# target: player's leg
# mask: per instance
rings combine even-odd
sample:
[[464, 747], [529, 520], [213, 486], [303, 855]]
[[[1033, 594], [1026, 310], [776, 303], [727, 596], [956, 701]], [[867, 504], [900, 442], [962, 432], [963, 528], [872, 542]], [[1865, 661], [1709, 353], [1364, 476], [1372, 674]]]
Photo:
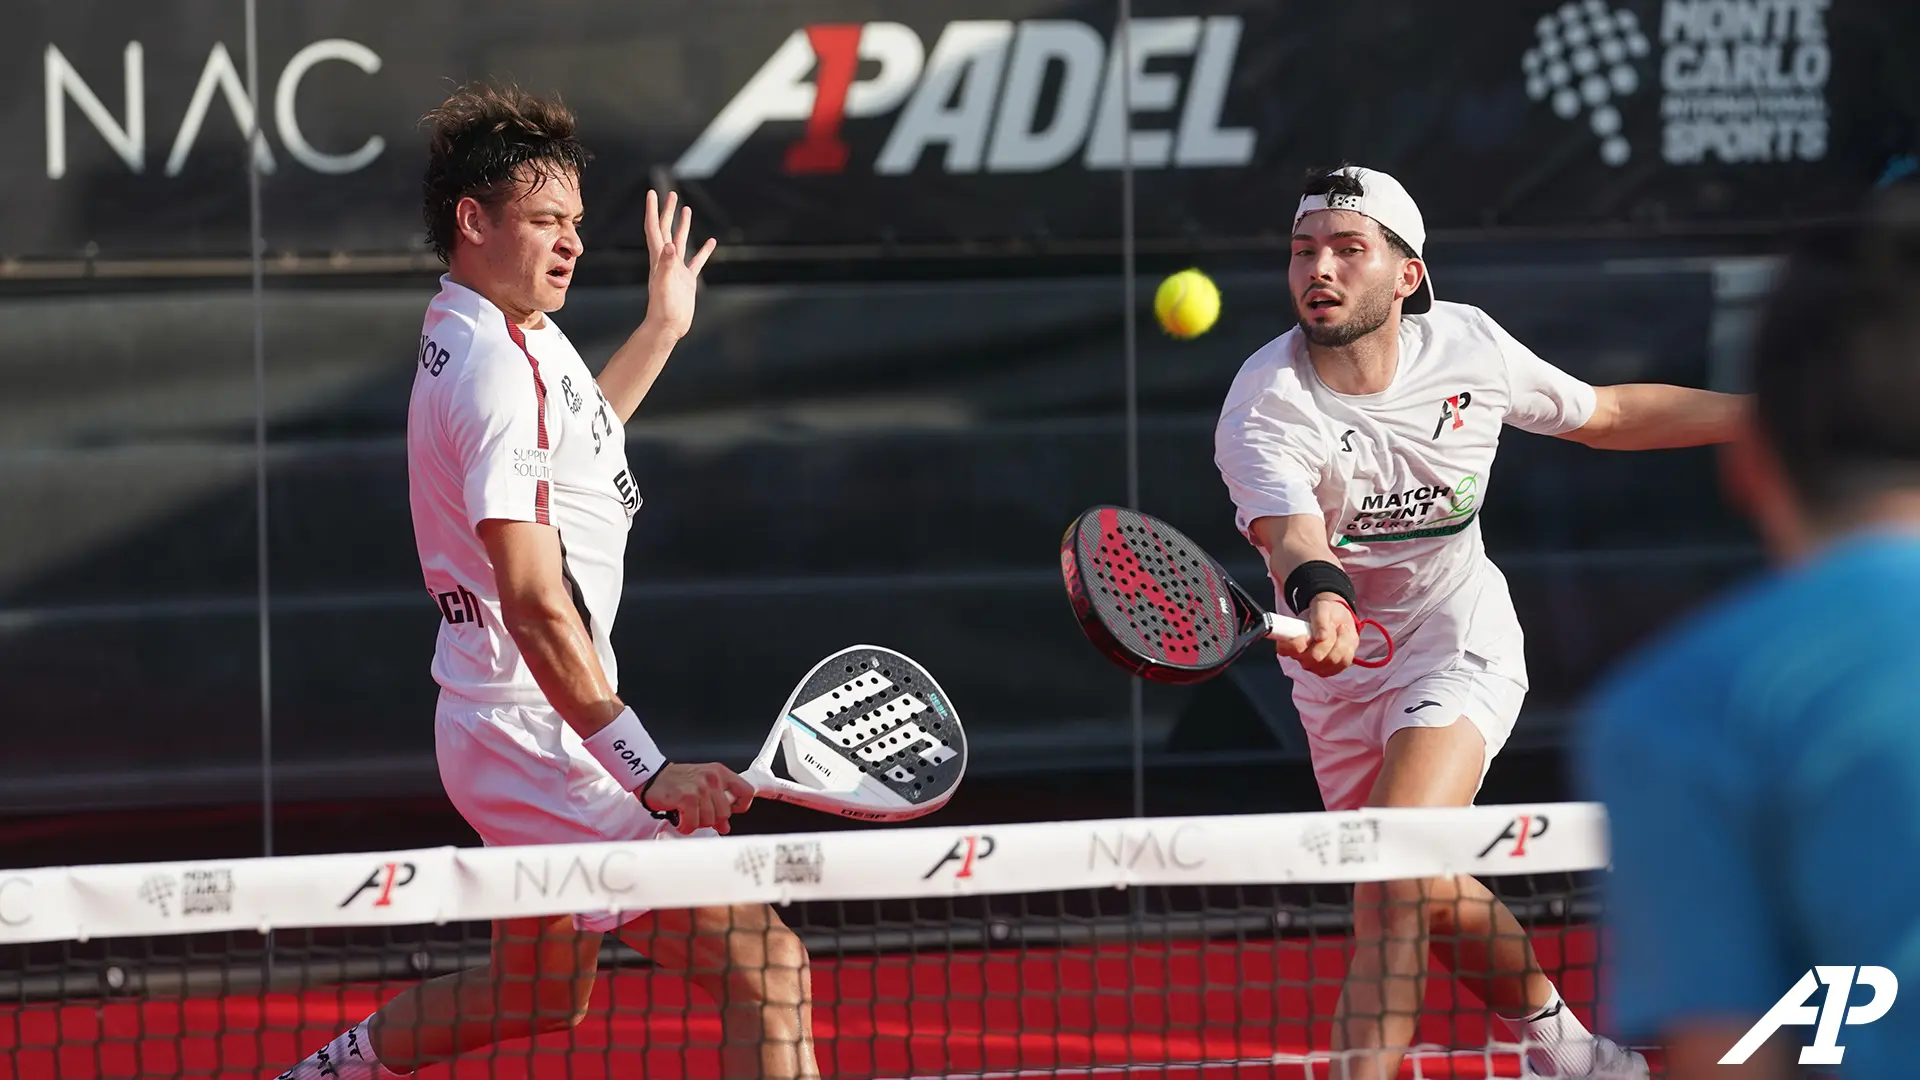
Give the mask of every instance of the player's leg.
[[[1354, 912], [1354, 950], [1337, 1009], [1331, 1044], [1335, 1057], [1330, 1080], [1369, 1080], [1374, 1077], [1395, 1077], [1415, 1026], [1416, 1012], [1424, 990], [1424, 961], [1409, 986], [1385, 982], [1387, 933], [1381, 921], [1383, 906], [1367, 885], [1359, 887]], [[1306, 734], [1314, 772], [1326, 810], [1352, 810], [1365, 806], [1374, 792], [1384, 761], [1374, 733], [1381, 703], [1308, 699], [1296, 687], [1295, 702]]]
[[[1409, 934], [1424, 934], [1431, 953], [1493, 1008], [1514, 1035], [1527, 1040], [1530, 1066], [1542, 1075], [1645, 1077], [1647, 1068], [1641, 1058], [1591, 1034], [1567, 1007], [1541, 967], [1528, 934], [1509, 909], [1475, 878], [1465, 876], [1369, 886], [1357, 892], [1377, 909], [1384, 943], [1379, 953], [1390, 988], [1407, 989], [1407, 984], [1392, 982], [1390, 962], [1413, 967], [1415, 955], [1393, 943]], [[1418, 681], [1400, 692], [1379, 715], [1385, 720], [1386, 750], [1365, 803], [1380, 806], [1470, 806], [1493, 756], [1503, 749], [1524, 698], [1524, 688], [1511, 680], [1481, 670], [1451, 670]], [[1411, 1040], [1421, 997], [1413, 997], [1411, 1014], [1399, 1019]]]
[[[1605, 1069], [1605, 1076], [1646, 1076], [1645, 1063], [1590, 1033], [1563, 1001], [1541, 967], [1528, 934], [1509, 909], [1475, 878], [1463, 876], [1384, 884], [1386, 958], [1410, 965], [1414, 957], [1397, 943], [1417, 935], [1456, 976], [1462, 978], [1528, 1046], [1529, 1065], [1538, 1075], [1587, 1077]], [[1406, 727], [1392, 734], [1370, 806], [1469, 806], [1483, 776], [1486, 739], [1474, 721], [1463, 715], [1446, 727]], [[1389, 964], [1384, 973], [1391, 986], [1397, 971]], [[1418, 954], [1419, 968], [1425, 969], [1424, 948]], [[1396, 998], [1387, 1002], [1389, 1010], [1403, 1002]]]
[[[1353, 950], [1334, 1025], [1334, 1049], [1350, 1054], [1348, 1069], [1354, 1080], [1397, 1077], [1404, 1052], [1413, 1042], [1424, 997], [1434, 900], [1452, 891], [1439, 880], [1411, 880], [1358, 883], [1355, 888]], [[1365, 806], [1440, 806], [1468, 804], [1478, 786], [1485, 749], [1482, 737], [1470, 723], [1441, 727], [1407, 727], [1389, 737]]]
[[726, 1077], [763, 1077], [772, 1080], [817, 1080], [819, 1073], [814, 1051], [809, 960], [803, 941], [765, 904], [652, 912], [620, 928], [621, 939], [665, 970], [681, 973], [720, 1005], [723, 1031], [722, 1068]]
[[409, 1075], [422, 1067], [500, 1042], [568, 1029], [585, 1015], [595, 975], [601, 934], [576, 929], [572, 916], [508, 920], [495, 924], [488, 964], [419, 983], [406, 990], [283, 1075], [281, 1080], [370, 1080]]
[[384, 1066], [396, 1072], [410, 1072], [422, 1065], [500, 1042], [568, 1029], [585, 1016], [595, 979], [601, 934], [576, 929], [572, 916], [507, 920], [496, 924], [489, 964], [420, 983], [392, 999], [374, 1017], [370, 1027], [374, 1048]]

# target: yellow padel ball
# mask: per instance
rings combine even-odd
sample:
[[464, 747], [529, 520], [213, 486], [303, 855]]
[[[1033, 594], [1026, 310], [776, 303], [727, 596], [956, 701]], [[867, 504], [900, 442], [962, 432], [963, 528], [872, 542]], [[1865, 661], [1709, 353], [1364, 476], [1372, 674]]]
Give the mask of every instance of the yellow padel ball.
[[1208, 331], [1218, 319], [1221, 303], [1220, 294], [1215, 284], [1201, 270], [1189, 268], [1167, 277], [1157, 289], [1154, 301], [1155, 315], [1165, 332], [1176, 338], [1191, 339]]

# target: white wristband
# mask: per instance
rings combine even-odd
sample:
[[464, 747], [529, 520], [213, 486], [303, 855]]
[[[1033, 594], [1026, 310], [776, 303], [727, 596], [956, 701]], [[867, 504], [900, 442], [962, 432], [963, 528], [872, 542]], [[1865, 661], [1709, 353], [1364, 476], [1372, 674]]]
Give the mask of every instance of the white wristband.
[[632, 791], [651, 779], [667, 761], [632, 709], [628, 706], [613, 721], [582, 742], [585, 748], [625, 789]]

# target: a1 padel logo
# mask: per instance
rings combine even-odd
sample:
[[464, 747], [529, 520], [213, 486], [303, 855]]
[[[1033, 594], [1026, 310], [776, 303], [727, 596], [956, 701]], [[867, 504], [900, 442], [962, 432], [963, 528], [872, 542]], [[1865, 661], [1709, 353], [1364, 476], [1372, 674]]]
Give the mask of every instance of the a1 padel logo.
[[1509, 821], [1500, 834], [1491, 841], [1479, 854], [1478, 858], [1486, 858], [1505, 842], [1512, 845], [1504, 852], [1506, 857], [1517, 858], [1526, 856], [1528, 841], [1540, 838], [1547, 833], [1550, 823], [1547, 815], [1520, 815]]
[[1440, 415], [1432, 436], [1435, 440], [1439, 439], [1444, 430], [1458, 429], [1464, 425], [1463, 411], [1471, 404], [1472, 396], [1469, 391], [1463, 391], [1456, 395], [1447, 397], [1440, 403]]
[[961, 837], [923, 876], [921, 880], [929, 880], [946, 868], [957, 864], [951, 876], [957, 879], [972, 878], [976, 862], [990, 858], [997, 846], [994, 836], [987, 834], [974, 834]]
[[[681, 178], [713, 177], [764, 124], [805, 122], [785, 149], [781, 166], [790, 174], [834, 174], [861, 167], [881, 175], [911, 174], [931, 149], [941, 170], [950, 173], [1032, 173], [1061, 167], [1079, 154], [1085, 169], [1119, 169], [1129, 156], [1136, 167], [1241, 167], [1252, 162], [1257, 136], [1252, 128], [1222, 126], [1243, 24], [1237, 16], [1131, 19], [1132, 79], [1109, 54], [1117, 46], [1091, 26], [1072, 20], [963, 20], [946, 24], [929, 52], [917, 31], [899, 22], [816, 24], [795, 30], [717, 115], [673, 167]], [[899, 111], [872, 164], [854, 162], [844, 128], [847, 120], [885, 116]], [[857, 77], [868, 62], [878, 67], [869, 77]]]
[[[1845, 1046], [1839, 1043], [1841, 1026], [1867, 1025], [1884, 1017], [1896, 1001], [1899, 979], [1890, 969], [1874, 966], [1819, 966], [1805, 974], [1718, 1062], [1722, 1065], [1743, 1065], [1779, 1028], [1790, 1025], [1816, 1027], [1813, 1044], [1802, 1047], [1798, 1060], [1801, 1065], [1840, 1066], [1843, 1062]], [[1850, 1004], [1851, 991], [1856, 983], [1872, 991], [1872, 997], [1858, 1004]], [[1822, 1004], [1818, 1008], [1808, 1003], [1823, 982], [1827, 988]]]
[[409, 885], [417, 875], [417, 865], [412, 862], [386, 862], [377, 865], [364, 881], [336, 907], [344, 909], [365, 895], [371, 893], [370, 906], [377, 907], [391, 906], [393, 890]]

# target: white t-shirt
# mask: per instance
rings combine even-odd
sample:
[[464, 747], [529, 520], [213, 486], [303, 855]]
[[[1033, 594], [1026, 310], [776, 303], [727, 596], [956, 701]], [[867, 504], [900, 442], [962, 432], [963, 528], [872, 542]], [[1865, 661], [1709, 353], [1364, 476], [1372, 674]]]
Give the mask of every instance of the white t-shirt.
[[[1596, 406], [1594, 389], [1542, 360], [1476, 307], [1436, 302], [1429, 313], [1401, 318], [1398, 367], [1387, 390], [1360, 396], [1335, 393], [1318, 378], [1297, 327], [1250, 356], [1233, 382], [1217, 426], [1215, 459], [1236, 508], [1236, 525], [1251, 539], [1250, 524], [1261, 516], [1323, 515], [1335, 557], [1352, 578], [1361, 615], [1377, 620], [1394, 637], [1395, 659], [1383, 669], [1352, 668], [1328, 680], [1311, 675], [1290, 659], [1282, 662], [1298, 691], [1317, 699], [1361, 700], [1468, 660], [1527, 685], [1521, 633], [1503, 577], [1486, 556], [1479, 525], [1503, 423], [1537, 434], [1560, 434], [1584, 426]], [[1384, 646], [1371, 626], [1361, 638], [1361, 656], [1379, 656]], [[1276, 611], [1287, 612], [1276, 580]]]
[[476, 526], [486, 518], [538, 522], [558, 529], [566, 583], [612, 685], [619, 685], [610, 633], [622, 592], [625, 548], [630, 522], [641, 501], [626, 459], [624, 429], [579, 355], [549, 316], [538, 329], [522, 330], [479, 294], [444, 277], [425, 317], [409, 409], [407, 442], [411, 513], [426, 587], [443, 616], [431, 670], [437, 683], [460, 696], [487, 702], [544, 702], [544, 698], [501, 618], [496, 577]]

